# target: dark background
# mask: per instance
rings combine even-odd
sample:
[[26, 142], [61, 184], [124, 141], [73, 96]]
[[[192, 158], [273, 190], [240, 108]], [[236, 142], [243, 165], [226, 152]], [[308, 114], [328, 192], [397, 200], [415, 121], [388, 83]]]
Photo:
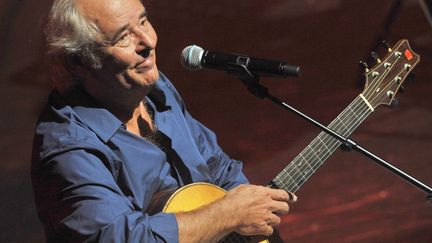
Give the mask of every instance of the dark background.
[[[154, 0], [147, 3], [152, 23], [159, 34], [158, 57], [159, 67], [175, 84], [183, 96], [191, 113], [217, 133], [221, 146], [233, 157], [244, 161], [245, 172], [253, 183], [266, 184], [318, 134], [318, 130], [290, 113], [283, 111], [266, 100], [260, 100], [250, 95], [239, 81], [221, 72], [207, 71], [190, 72], [182, 68], [179, 62], [179, 54], [186, 45], [197, 44], [209, 49], [226, 52], [245, 53], [254, 56], [285, 60], [303, 67], [303, 76], [299, 78], [277, 79], [263, 78], [261, 82], [268, 86], [273, 94], [327, 125], [362, 91], [364, 82], [358, 61], [368, 59], [378, 37], [383, 35], [390, 45], [403, 38], [409, 39], [413, 49], [423, 57], [415, 72], [415, 78], [407, 82], [407, 92], [398, 94], [400, 105], [395, 109], [378, 108], [351, 137], [361, 144], [427, 184], [432, 186], [432, 99], [429, 95], [432, 91], [431, 69], [432, 29], [421, 6], [422, 1], [368, 0], [210, 0], [190, 1]], [[283, 238], [289, 242], [432, 242], [432, 207], [425, 202], [426, 194], [355, 152], [347, 153], [337, 151], [298, 192], [299, 202], [291, 206], [291, 213], [283, 218], [280, 229]], [[2, 155], [0, 171], [0, 242], [42, 242], [44, 238], [42, 228], [36, 216], [29, 176], [29, 163], [34, 125], [50, 87], [49, 78], [44, 72], [43, 58], [42, 27], [50, 1], [2, 0], [0, 4], [0, 116], [0, 150]], [[385, 24], [393, 12], [395, 17], [387, 29]], [[396, 2], [402, 2], [398, 11], [391, 11]], [[384, 47], [375, 48], [383, 57]]]

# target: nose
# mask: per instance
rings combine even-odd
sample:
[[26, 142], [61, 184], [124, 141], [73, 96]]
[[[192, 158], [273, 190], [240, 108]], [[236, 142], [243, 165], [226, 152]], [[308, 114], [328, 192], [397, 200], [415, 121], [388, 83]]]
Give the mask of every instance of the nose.
[[135, 33], [137, 43], [136, 46], [136, 52], [139, 54], [143, 52], [144, 51], [154, 49], [156, 46], [156, 40], [154, 36], [151, 31], [146, 32], [139, 28], [136, 28]]

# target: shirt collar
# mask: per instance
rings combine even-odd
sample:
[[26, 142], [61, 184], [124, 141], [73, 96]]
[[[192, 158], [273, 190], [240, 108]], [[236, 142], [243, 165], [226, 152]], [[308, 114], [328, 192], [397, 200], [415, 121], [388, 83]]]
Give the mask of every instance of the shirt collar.
[[[102, 107], [89, 95], [81, 89], [77, 88], [65, 95], [61, 95], [55, 91], [50, 95], [51, 103], [55, 106], [61, 106], [70, 105], [77, 114], [83, 123], [87, 125], [104, 143], [107, 143], [116, 132], [123, 124], [119, 119], [106, 109]], [[161, 82], [157, 82], [154, 88], [148, 93], [148, 98], [154, 106], [155, 109], [159, 112], [163, 112], [171, 109], [171, 106], [167, 105], [167, 98], [163, 91], [159, 86]]]
[[89, 128], [105, 143], [106, 143], [113, 137], [116, 132], [123, 124], [120, 120], [107, 110], [103, 108], [92, 108], [81, 106], [77, 106], [73, 108], [75, 111]]

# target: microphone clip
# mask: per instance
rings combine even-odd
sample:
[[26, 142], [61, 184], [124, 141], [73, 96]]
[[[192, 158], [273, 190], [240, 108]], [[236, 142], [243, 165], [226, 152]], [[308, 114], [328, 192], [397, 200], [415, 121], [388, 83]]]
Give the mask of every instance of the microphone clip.
[[242, 82], [252, 94], [259, 98], [263, 99], [267, 97], [268, 95], [268, 88], [267, 88], [259, 83], [260, 77], [259, 75], [255, 75], [246, 67], [248, 59], [246, 58], [238, 58], [236, 63], [229, 63], [227, 66], [227, 70], [228, 74], [235, 76], [241, 80]]

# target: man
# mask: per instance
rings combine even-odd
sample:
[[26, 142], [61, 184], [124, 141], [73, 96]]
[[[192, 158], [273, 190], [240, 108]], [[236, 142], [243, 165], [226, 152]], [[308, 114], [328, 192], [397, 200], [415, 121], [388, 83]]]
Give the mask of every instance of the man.
[[[147, 11], [139, 0], [56, 0], [53, 5], [46, 32], [54, 73], [55, 90], [52, 94], [36, 128], [32, 168], [32, 179], [39, 216], [44, 224], [47, 241], [52, 242], [86, 241], [115, 242], [214, 242], [234, 231], [242, 235], [258, 235], [269, 236], [280, 222], [279, 215], [287, 213], [289, 208], [288, 203], [297, 200], [295, 195], [284, 191], [259, 186], [249, 185], [241, 170], [241, 163], [229, 158], [217, 144], [214, 134], [190, 116], [177, 92], [168, 79], [158, 71], [156, 64], [156, 53], [157, 35], [147, 17]], [[188, 212], [150, 214], [147, 210], [154, 195], [158, 192], [201, 181], [215, 184], [229, 191], [224, 198], [198, 209]]]

